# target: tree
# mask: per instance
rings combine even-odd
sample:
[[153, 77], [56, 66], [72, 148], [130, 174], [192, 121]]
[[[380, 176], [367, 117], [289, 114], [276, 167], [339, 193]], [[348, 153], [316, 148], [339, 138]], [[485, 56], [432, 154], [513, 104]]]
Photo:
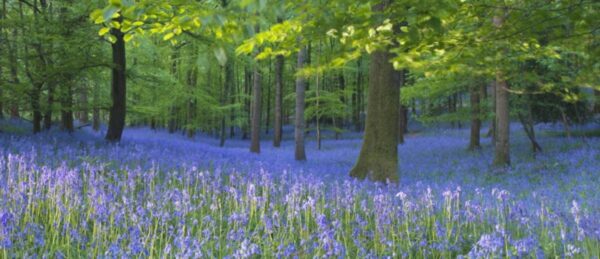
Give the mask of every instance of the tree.
[[[261, 116], [262, 111], [261, 108], [261, 80], [262, 80], [260, 71], [259, 64], [254, 64], [253, 81], [253, 90], [252, 107], [251, 130], [251, 142], [250, 151], [254, 153], [260, 153], [260, 138]], [[255, 32], [259, 34], [260, 30], [259, 25], [255, 25]]]
[[[306, 80], [305, 76], [299, 75], [296, 79], [295, 119], [295, 159], [298, 161], [303, 161], [307, 159], [305, 149], [304, 137], [305, 131], [305, 120], [304, 116], [305, 102]], [[306, 60], [307, 51], [307, 47], [301, 47], [297, 57], [297, 70], [301, 70], [305, 66]]]
[[482, 92], [485, 88], [477, 85], [470, 86], [469, 96], [470, 94], [471, 117], [471, 121], [470, 138], [468, 150], [473, 151], [481, 148], [480, 139], [481, 123], [482, 125], [481, 118], [481, 104]]
[[[124, 33], [119, 29], [111, 27], [110, 32], [115, 39], [114, 43], [111, 43], [112, 51], [112, 59], [113, 63], [111, 89], [112, 105], [110, 109], [108, 127], [107, 133], [105, 138], [110, 142], [117, 142], [121, 140], [123, 130], [125, 126], [126, 110], [126, 53], [124, 37]], [[120, 23], [124, 21], [121, 15], [115, 21]]]
[[[510, 165], [510, 139], [509, 141], [510, 134], [509, 87], [504, 74], [499, 68], [496, 72], [495, 100], [496, 130], [494, 165], [499, 166], [503, 166]], [[493, 18], [493, 23], [497, 30], [501, 30], [504, 23], [505, 10], [499, 10], [497, 14]]]
[[[357, 161], [350, 173], [350, 176], [360, 179], [368, 179], [372, 181], [385, 182], [399, 182], [398, 163], [398, 132], [399, 108], [400, 102], [399, 98], [400, 90], [397, 83], [400, 81], [399, 74], [395, 72], [391, 61], [393, 56], [387, 47], [382, 49], [374, 51], [371, 55], [369, 71], [369, 82], [366, 124], [362, 147]], [[387, 6], [386, 0], [372, 7], [377, 12], [383, 12]]]
[[285, 59], [283, 55], [277, 55], [275, 62], [275, 104], [274, 127], [274, 136], [273, 143], [274, 147], [280, 147], [282, 138], [283, 116], [282, 110], [283, 102], [283, 77], [284, 65]]

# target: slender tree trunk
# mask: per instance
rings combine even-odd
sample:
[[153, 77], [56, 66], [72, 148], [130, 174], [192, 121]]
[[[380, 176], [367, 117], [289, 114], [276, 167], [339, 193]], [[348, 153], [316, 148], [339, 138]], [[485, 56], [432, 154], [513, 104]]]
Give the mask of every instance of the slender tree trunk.
[[41, 132], [41, 123], [42, 117], [40, 103], [40, 94], [42, 86], [42, 85], [38, 83], [33, 85], [31, 90], [30, 97], [31, 105], [33, 116], [32, 115], [33, 133], [36, 134], [40, 132]]
[[44, 129], [45, 130], [50, 130], [52, 125], [52, 119], [54, 100], [54, 90], [55, 86], [53, 85], [48, 85], [47, 106], [45, 114], [43, 119]]
[[274, 127], [274, 144], [273, 142], [274, 147], [280, 147], [282, 138], [282, 128], [283, 122], [282, 124], [283, 117], [282, 113], [283, 97], [283, 80], [284, 60], [284, 56], [280, 55], [276, 57], [275, 70], [275, 113], [274, 118], [275, 116]]
[[[496, 73], [496, 120], [497, 124], [496, 135], [496, 143], [495, 150], [494, 165], [499, 166], [503, 166], [510, 165], [510, 145], [509, 138], [510, 134], [509, 97], [508, 85], [502, 71], [498, 70]], [[502, 12], [494, 17], [494, 24], [497, 29], [500, 30], [504, 22], [504, 13]]]
[[496, 81], [494, 80], [491, 84], [491, 97], [492, 103], [491, 108], [493, 112], [491, 120], [491, 124], [489, 128], [489, 130], [487, 134], [487, 137], [491, 137], [492, 142], [495, 147], [496, 135]]
[[[316, 128], [317, 148], [319, 150], [321, 150], [321, 146], [322, 142], [320, 118], [321, 117], [320, 110], [320, 82], [319, 73], [317, 73], [315, 85], [316, 91], [316, 102], [315, 106], [316, 120]], [[319, 49], [319, 56], [321, 51]], [[318, 67], [318, 62], [317, 65]]]
[[[405, 141], [404, 136], [407, 130], [407, 126], [408, 120], [407, 118], [408, 114], [408, 108], [404, 105], [401, 102], [398, 107], [399, 107], [398, 112], [399, 116], [398, 123], [398, 143], [402, 145]], [[397, 84], [400, 90], [405, 84], [406, 82], [407, 71], [405, 70], [401, 70], [403, 71], [396, 71], [392, 72], [395, 73], [395, 77], [397, 80]]]
[[61, 114], [62, 130], [66, 131], [70, 133], [74, 131], [73, 110], [73, 97], [72, 88], [70, 80], [68, 80], [64, 86], [65, 90], [62, 97], [61, 106]]
[[[7, 50], [10, 75], [11, 79], [11, 83], [15, 85], [20, 85], [20, 80], [18, 74], [18, 69], [17, 58], [16, 53], [17, 47], [12, 44], [8, 40], [8, 32], [5, 31], [5, 39], [7, 39], [7, 45], [6, 43]], [[19, 106], [19, 102], [17, 100], [13, 99], [10, 104], [10, 115], [11, 119], [16, 119], [20, 118]], [[18, 32], [15, 26], [15, 29], [13, 29], [12, 36], [14, 39], [18, 39]], [[3, 13], [6, 14], [7, 6], [7, 1], [3, 0]]]
[[80, 96], [80, 100], [81, 110], [79, 115], [79, 121], [83, 124], [85, 124], [89, 122], [89, 118], [88, 101], [88, 89], [85, 87], [81, 89]]
[[[112, 55], [113, 61], [111, 93], [113, 103], [110, 110], [108, 126], [108, 130], [105, 138], [110, 142], [117, 142], [121, 140], [123, 130], [125, 126], [126, 110], [126, 52], [124, 38], [124, 34], [118, 29], [111, 29], [111, 34], [116, 38], [116, 42], [112, 44]], [[117, 21], [122, 23], [122, 17], [120, 16]]]
[[195, 64], [191, 64], [192, 68], [188, 71], [187, 82], [188, 89], [190, 97], [189, 97], [187, 105], [187, 119], [188, 123], [187, 132], [187, 137], [191, 139], [194, 137], [197, 129], [195, 124], [196, 112], [196, 98], [194, 94], [195, 89], [197, 85], [197, 70]]
[[94, 98], [92, 114], [92, 127], [94, 131], [99, 131], [100, 127], [100, 109], [99, 105], [100, 101], [100, 96], [99, 89], [97, 84], [94, 84], [93, 88], [94, 94]]
[[470, 87], [470, 95], [471, 117], [471, 126], [470, 137], [469, 150], [473, 151], [481, 148], [480, 142], [481, 120], [481, 105], [480, 107], [481, 99], [481, 92], [480, 94], [481, 87], [477, 86]]
[[[234, 78], [234, 63], [230, 60], [225, 64], [224, 71], [225, 75], [224, 79], [223, 88], [223, 93], [221, 101], [221, 105], [223, 106], [227, 105], [227, 101], [229, 97], [229, 91], [233, 88]], [[226, 119], [228, 114], [224, 113], [221, 117], [221, 122], [220, 143], [220, 147], [223, 147], [225, 145], [226, 135]]]
[[267, 83], [267, 96], [266, 94], [267, 103], [265, 115], [266, 119], [265, 120], [265, 134], [268, 134], [270, 129], [271, 111], [271, 100], [272, 96], [271, 83], [271, 79], [272, 69], [271, 61], [269, 61], [269, 67]]
[[[304, 136], [305, 132], [305, 120], [304, 116], [305, 102], [306, 80], [303, 76], [298, 76], [296, 80], [296, 92], [295, 115], [295, 159], [298, 161], [304, 161], [307, 159], [305, 149]], [[297, 58], [297, 70], [301, 70], [304, 66], [306, 62], [307, 51], [307, 47], [302, 47], [299, 52]]]
[[[261, 116], [262, 111], [261, 108], [261, 76], [260, 69], [258, 64], [254, 65], [253, 92], [253, 102], [251, 128], [251, 142], [250, 151], [253, 153], [260, 153], [260, 138]], [[256, 34], [261, 30], [257, 24], [255, 27]]]
[[252, 108], [251, 101], [250, 97], [252, 93], [252, 89], [251, 85], [252, 79], [252, 74], [248, 68], [246, 67], [244, 70], [244, 94], [245, 92], [244, 104], [246, 113], [246, 120], [242, 128], [242, 139], [248, 139], [248, 134], [249, 128], [251, 124], [252, 112]]

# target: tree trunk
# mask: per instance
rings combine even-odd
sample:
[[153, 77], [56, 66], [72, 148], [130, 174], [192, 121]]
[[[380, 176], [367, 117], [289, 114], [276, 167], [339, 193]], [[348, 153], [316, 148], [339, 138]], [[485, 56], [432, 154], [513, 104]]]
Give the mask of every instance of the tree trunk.
[[88, 89], [85, 87], [81, 89], [80, 98], [80, 102], [81, 108], [79, 116], [79, 119], [80, 123], [85, 124], [89, 122], [89, 118], [88, 101]]
[[52, 119], [54, 100], [54, 85], [48, 85], [47, 105], [45, 114], [44, 115], [43, 122], [44, 130], [48, 131], [51, 129], [52, 123]]
[[246, 67], [244, 70], [244, 95], [245, 93], [244, 104], [246, 113], [246, 120], [242, 128], [242, 139], [245, 139], [244, 140], [248, 138], [248, 128], [250, 127], [251, 123], [252, 111], [252, 107], [250, 99], [250, 97], [252, 93], [251, 80], [252, 82], [252, 74], [248, 68]]
[[94, 92], [94, 102], [92, 114], [92, 127], [94, 131], [98, 131], [100, 128], [100, 112], [99, 103], [100, 95], [99, 90], [97, 84], [94, 84], [93, 90]]
[[[262, 112], [261, 107], [261, 76], [260, 69], [258, 63], [254, 67], [253, 90], [253, 95], [251, 129], [251, 142], [250, 151], [253, 153], [260, 153], [260, 139], [261, 117]], [[256, 34], [261, 30], [257, 24], [255, 27]]]
[[[402, 145], [405, 141], [404, 136], [407, 131], [408, 115], [408, 108], [404, 105], [400, 103], [398, 107], [399, 107], [398, 112], [399, 117], [398, 122], [398, 143]], [[395, 73], [395, 77], [397, 80], [398, 88], [400, 89], [405, 85], [406, 79], [406, 75], [407, 71], [405, 70], [401, 70], [403, 71], [396, 71], [392, 72]]]
[[66, 131], [70, 133], [74, 131], [73, 110], [73, 98], [72, 87], [70, 84], [70, 80], [67, 80], [65, 87], [65, 92], [63, 93], [61, 105], [61, 114], [62, 130]]
[[[117, 142], [121, 140], [123, 130], [125, 126], [126, 110], [126, 54], [124, 38], [124, 34], [118, 29], [111, 29], [111, 34], [116, 38], [116, 42], [112, 44], [112, 51], [113, 65], [112, 74], [111, 95], [113, 103], [110, 109], [108, 127], [106, 138], [109, 142]], [[117, 18], [118, 22], [122, 22], [122, 17]]]
[[368, 178], [369, 180], [381, 182], [399, 182], [398, 165], [398, 133], [399, 89], [396, 80], [393, 66], [389, 61], [392, 55], [383, 49], [372, 53], [371, 58], [369, 87], [367, 109], [366, 125], [363, 143], [357, 163], [351, 171], [350, 176], [360, 179]]
[[[306, 80], [303, 76], [298, 76], [296, 80], [296, 92], [295, 115], [295, 159], [298, 161], [304, 161], [307, 159], [305, 149], [304, 136], [305, 132], [305, 121], [304, 116], [305, 102]], [[306, 47], [302, 47], [299, 52], [297, 58], [297, 71], [301, 70], [304, 66], [306, 61], [307, 49]]]
[[275, 70], [275, 113], [274, 118], [275, 116], [274, 127], [274, 141], [273, 143], [274, 147], [280, 147], [282, 138], [282, 128], [283, 122], [282, 124], [283, 117], [282, 113], [283, 97], [283, 80], [284, 62], [284, 58], [281, 54], [276, 57]]
[[481, 105], [480, 107], [481, 99], [481, 92], [480, 94], [481, 87], [475, 86], [470, 88], [470, 95], [471, 117], [471, 126], [470, 137], [469, 150], [473, 151], [481, 148], [480, 142], [481, 120]]
[[[223, 106], [227, 105], [227, 101], [229, 97], [229, 91], [233, 88], [234, 78], [234, 65], [230, 59], [225, 65], [224, 70], [225, 75], [224, 77], [223, 90], [223, 94], [221, 100], [221, 105]], [[226, 119], [229, 114], [223, 113], [221, 117], [220, 147], [223, 147], [225, 145], [226, 137]]]
[[269, 134], [270, 127], [271, 113], [271, 100], [272, 96], [271, 83], [271, 78], [272, 70], [271, 61], [269, 61], [269, 67], [267, 83], [267, 94], [266, 96], [267, 102], [265, 114], [266, 119], [265, 120], [265, 134]]
[[[496, 127], [496, 141], [495, 150], [494, 165], [499, 166], [505, 166], [510, 165], [510, 145], [509, 140], [510, 132], [509, 101], [508, 85], [505, 79], [502, 71], [498, 70], [496, 73]], [[504, 12], [500, 12], [500, 14], [494, 16], [494, 25], [499, 31], [503, 25], [504, 19]]]
[[362, 107], [363, 97], [363, 92], [362, 85], [363, 81], [362, 66], [362, 59], [359, 58], [357, 62], [357, 70], [356, 83], [356, 87], [353, 94], [355, 95], [354, 99], [353, 122], [355, 127], [355, 131], [358, 132], [362, 131], [363, 128], [361, 118]]
[[34, 84], [32, 87], [30, 95], [31, 100], [31, 104], [33, 116], [32, 115], [33, 133], [36, 134], [40, 132], [41, 132], [41, 123], [42, 117], [40, 105], [40, 94], [42, 86], [41, 84]]

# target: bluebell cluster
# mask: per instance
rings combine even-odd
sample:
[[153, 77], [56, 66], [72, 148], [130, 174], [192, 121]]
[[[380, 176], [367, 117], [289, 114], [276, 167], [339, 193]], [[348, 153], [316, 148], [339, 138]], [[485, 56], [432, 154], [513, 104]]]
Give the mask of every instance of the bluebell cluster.
[[207, 136], [198, 136], [193, 139], [144, 128], [126, 129], [123, 143], [115, 145], [104, 143], [102, 134], [84, 130], [71, 135], [54, 132], [31, 136], [0, 134], [0, 258], [25, 257], [107, 257], [248, 258], [265, 256], [279, 258], [347, 258], [458, 257], [462, 258], [525, 257], [565, 257], [598, 258], [600, 254], [600, 147], [599, 138], [566, 138], [543, 133], [560, 129], [550, 125], [541, 125], [539, 134], [544, 153], [532, 157], [526, 137], [514, 126], [512, 137], [513, 166], [500, 173], [491, 166], [493, 151], [488, 139], [483, 140], [483, 150], [467, 152], [468, 131], [439, 129], [409, 135], [404, 145], [400, 146], [400, 183], [387, 185], [353, 180], [347, 176], [358, 154], [361, 143], [359, 138], [324, 141], [322, 150], [317, 150], [315, 142], [307, 141], [308, 162], [293, 161], [293, 141], [285, 141], [280, 149], [270, 148], [270, 142], [262, 142], [262, 154], [249, 154], [246, 141], [230, 140], [225, 148], [218, 148], [218, 140]]

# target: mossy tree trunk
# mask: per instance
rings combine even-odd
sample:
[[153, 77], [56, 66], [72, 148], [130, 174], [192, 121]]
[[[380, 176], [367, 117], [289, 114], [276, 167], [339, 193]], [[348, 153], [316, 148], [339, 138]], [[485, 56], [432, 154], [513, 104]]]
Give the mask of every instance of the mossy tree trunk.
[[387, 182], [398, 182], [399, 178], [398, 165], [398, 144], [399, 96], [399, 87], [395, 82], [394, 69], [389, 60], [392, 55], [384, 50], [371, 53], [370, 76], [367, 102], [367, 112], [365, 133], [363, 143], [358, 160], [349, 175], [359, 179], [368, 179], [372, 181]]

